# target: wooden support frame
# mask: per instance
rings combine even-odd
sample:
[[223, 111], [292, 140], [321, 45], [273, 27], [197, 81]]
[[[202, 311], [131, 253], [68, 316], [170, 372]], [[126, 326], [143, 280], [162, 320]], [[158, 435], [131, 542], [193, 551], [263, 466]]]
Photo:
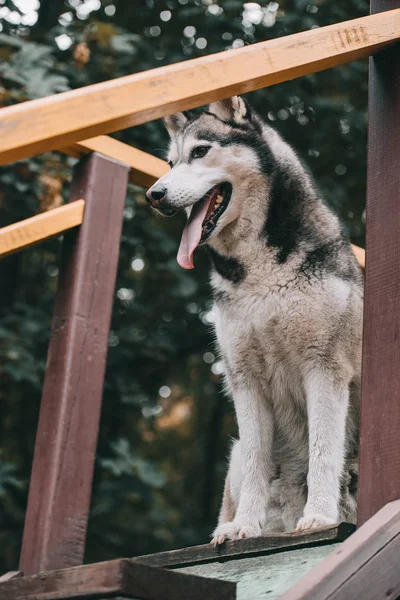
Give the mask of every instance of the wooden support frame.
[[371, 55], [400, 38], [400, 9], [386, 12], [296, 34], [156, 69], [1, 109], [0, 114], [0, 164], [5, 164], [43, 152], [70, 146], [81, 140], [146, 122], [178, 111], [192, 108], [213, 101], [279, 83]]
[[67, 569], [58, 570], [37, 575], [15, 579], [0, 585], [0, 596], [2, 600], [63, 600], [77, 598], [103, 599], [108, 598], [138, 598], [145, 600], [236, 600], [236, 583], [174, 572], [134, 562], [127, 559], [122, 559]]
[[46, 212], [5, 227], [0, 228], [0, 259], [19, 250], [29, 247], [42, 241], [60, 234], [82, 223], [85, 203], [84, 200], [80, 199], [50, 211]]
[[[358, 503], [358, 524], [362, 524], [388, 502], [400, 498], [400, 350], [400, 156], [400, 45], [385, 51], [370, 61], [369, 108], [368, 165], [366, 221], [366, 237], [367, 253], [365, 292], [360, 456]], [[400, 7], [400, 0], [372, 0], [371, 11], [385, 10], [394, 6]]]
[[342, 543], [340, 547], [325, 559], [282, 596], [280, 600], [352, 600], [358, 598], [365, 600], [375, 600], [379, 599], [396, 600], [400, 594], [400, 571], [398, 560], [400, 553], [400, 500], [385, 506], [349, 538]]
[[71, 199], [85, 197], [85, 217], [80, 229], [68, 232], [64, 237], [62, 262], [60, 271], [33, 464], [21, 555], [20, 568], [26, 576], [40, 571], [73, 566], [82, 563], [83, 558], [102, 395], [104, 374], [124, 206], [129, 167], [94, 153], [76, 166], [71, 187]]

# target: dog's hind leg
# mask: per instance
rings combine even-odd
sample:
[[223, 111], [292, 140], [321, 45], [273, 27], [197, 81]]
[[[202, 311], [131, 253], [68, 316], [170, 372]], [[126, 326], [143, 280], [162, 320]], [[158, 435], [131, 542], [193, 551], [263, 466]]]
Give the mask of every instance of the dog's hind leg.
[[[242, 475], [241, 456], [240, 441], [238, 440], [234, 442], [232, 447], [228, 471], [226, 477], [224, 487], [222, 503], [219, 515], [217, 528], [225, 523], [233, 520], [235, 516], [239, 500], [242, 481]], [[212, 543], [215, 546], [224, 542], [225, 536], [221, 537], [213, 536]]]
[[230, 477], [228, 472], [225, 481], [222, 503], [218, 521], [219, 525], [227, 521], [233, 520], [236, 511], [236, 507], [234, 506], [233, 499], [231, 494], [230, 485]]
[[242, 481], [241, 449], [239, 440], [236, 440], [232, 446], [228, 471], [225, 482], [222, 504], [219, 516], [218, 525], [233, 520], [238, 506]]

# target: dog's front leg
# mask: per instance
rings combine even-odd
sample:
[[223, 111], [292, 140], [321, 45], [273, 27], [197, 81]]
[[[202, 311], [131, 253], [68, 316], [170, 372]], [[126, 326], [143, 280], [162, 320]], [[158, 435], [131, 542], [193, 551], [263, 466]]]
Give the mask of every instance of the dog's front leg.
[[301, 530], [330, 525], [339, 521], [340, 482], [344, 464], [346, 420], [349, 400], [349, 383], [339, 376], [334, 378], [328, 371], [322, 369], [308, 374], [305, 381], [305, 388], [307, 399], [308, 420], [309, 428], [309, 464], [307, 481], [308, 485], [308, 496], [303, 516], [299, 521], [296, 529]]
[[273, 422], [271, 408], [259, 390], [242, 387], [236, 388], [231, 386], [235, 407], [239, 430], [241, 458], [241, 469], [243, 474], [238, 505], [233, 520], [225, 523], [220, 523], [213, 534], [213, 543], [222, 543], [226, 538], [235, 539], [262, 536], [262, 528], [265, 522], [268, 499], [268, 489], [271, 472], [271, 453], [273, 433]]

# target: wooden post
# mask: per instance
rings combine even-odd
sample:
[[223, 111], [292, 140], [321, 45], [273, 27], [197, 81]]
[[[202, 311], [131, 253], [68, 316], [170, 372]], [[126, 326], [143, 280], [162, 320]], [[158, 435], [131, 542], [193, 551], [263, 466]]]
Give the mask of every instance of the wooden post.
[[84, 220], [79, 230], [72, 230], [65, 235], [61, 264], [35, 449], [20, 564], [20, 569], [27, 575], [82, 564], [91, 494], [92, 479], [98, 432], [111, 313], [113, 300], [124, 206], [129, 167], [98, 154], [93, 154], [78, 164], [74, 173], [71, 190], [71, 201], [82, 197], [85, 201]]
[[[358, 502], [358, 524], [361, 525], [388, 502], [400, 498], [400, 46], [396, 45], [370, 59], [367, 212], [366, 260], [361, 425], [360, 462]], [[372, 13], [400, 7], [400, 0], [371, 0]]]

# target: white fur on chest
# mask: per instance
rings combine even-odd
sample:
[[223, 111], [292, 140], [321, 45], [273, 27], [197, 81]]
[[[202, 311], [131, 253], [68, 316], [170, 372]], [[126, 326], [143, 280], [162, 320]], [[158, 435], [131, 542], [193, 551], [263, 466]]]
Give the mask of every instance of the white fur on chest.
[[230, 387], [235, 385], [235, 381], [239, 376], [244, 385], [255, 385], [268, 395], [274, 404], [291, 397], [298, 402], [304, 399], [302, 384], [304, 375], [313, 362], [314, 354], [319, 352], [325, 340], [332, 334], [332, 330], [339, 321], [346, 309], [349, 297], [349, 286], [341, 280], [331, 277], [317, 287], [313, 286], [305, 289], [293, 283], [289, 288], [275, 289], [261, 283], [258, 290], [251, 290], [244, 284], [236, 289], [228, 283], [223, 285], [225, 291], [229, 293], [229, 300], [218, 302], [214, 306], [216, 334], [223, 358], [226, 364], [226, 371], [230, 376]]

